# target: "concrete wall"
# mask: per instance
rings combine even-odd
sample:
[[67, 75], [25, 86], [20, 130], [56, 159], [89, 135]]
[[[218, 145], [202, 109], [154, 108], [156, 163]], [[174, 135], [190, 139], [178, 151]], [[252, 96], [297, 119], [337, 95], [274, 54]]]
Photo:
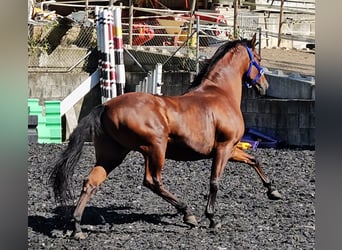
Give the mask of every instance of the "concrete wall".
[[[44, 73], [38, 72], [40, 73], [29, 73], [28, 78], [28, 88], [29, 98], [38, 98], [40, 101], [39, 105], [44, 105], [45, 100], [63, 100], [67, 96], [83, 82], [84, 80], [88, 78], [90, 74], [84, 72], [80, 73]], [[74, 106], [76, 114], [81, 117], [83, 117], [83, 114], [87, 114], [91, 108], [100, 103], [100, 99], [101, 95], [99, 85], [89, 93], [83, 98]]]
[[[257, 129], [269, 135], [274, 136], [282, 140], [289, 146], [311, 147], [315, 147], [315, 103], [314, 99], [301, 97], [280, 99], [276, 98], [263, 98], [257, 97], [253, 90], [249, 89], [243, 88], [243, 97], [241, 107], [244, 117], [246, 127]], [[89, 76], [87, 73], [69, 73], [65, 74], [57, 73], [30, 73], [28, 86], [29, 92], [29, 98], [39, 98], [42, 105], [45, 100], [62, 100], [70, 93], [84, 80]], [[195, 75], [184, 72], [164, 72], [163, 79], [162, 93], [165, 95], [178, 95], [184, 92]], [[79, 119], [89, 112], [92, 107], [100, 103], [100, 89], [98, 84], [93, 90], [75, 105], [75, 110]], [[134, 73], [126, 73], [126, 92], [130, 92], [135, 90], [135, 85], [147, 75], [145, 73], [138, 72]], [[284, 77], [278, 84], [280, 88], [276, 91], [277, 83], [276, 78], [272, 78], [270, 90], [281, 96], [281, 90], [285, 93], [290, 91], [286, 89], [286, 82]], [[293, 88], [292, 83], [290, 80], [287, 89]], [[308, 91], [301, 91], [305, 93]]]
[[315, 78], [310, 76], [311, 77], [302, 76], [297, 73], [293, 73], [287, 74], [280, 70], [276, 70], [272, 71], [264, 68], [266, 77], [269, 83], [269, 87], [267, 91], [267, 95], [271, 97], [277, 98], [288, 99], [296, 99], [315, 100]]
[[245, 122], [246, 127], [257, 129], [266, 134], [281, 139], [287, 146], [310, 147], [315, 147], [315, 101], [311, 99], [290, 99], [258, 98], [254, 92], [254, 91], [243, 89], [243, 97], [241, 107]]

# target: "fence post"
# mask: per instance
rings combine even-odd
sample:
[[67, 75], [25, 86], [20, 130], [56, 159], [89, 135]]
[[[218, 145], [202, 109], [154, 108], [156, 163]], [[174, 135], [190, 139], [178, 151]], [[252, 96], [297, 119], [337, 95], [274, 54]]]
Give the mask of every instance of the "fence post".
[[283, 8], [284, 0], [281, 0], [280, 6], [279, 21], [278, 37], [278, 44], [277, 44], [279, 48], [281, 41], [281, 33], [283, 21], [282, 22], [283, 14]]
[[153, 84], [154, 74], [154, 70], [150, 71], [150, 74], [148, 74], [148, 82], [147, 93], [153, 93]]
[[155, 70], [154, 83], [155, 85], [153, 89], [154, 89], [154, 90], [153, 94], [162, 95], [161, 91], [162, 81], [162, 65], [161, 63], [157, 63], [156, 66]]
[[144, 78], [143, 83], [143, 92], [147, 92], [146, 93], [148, 92], [149, 80], [151, 72], [149, 71], [147, 76]]
[[259, 51], [258, 52], [261, 57], [261, 27], [260, 27], [258, 28], [257, 29], [259, 34], [259, 38], [258, 41], [259, 39], [258, 49]]
[[133, 6], [134, 8], [133, 4], [133, 0], [129, 0], [129, 45], [132, 46], [133, 32]]
[[237, 39], [237, 15], [238, 17], [237, 8], [237, 0], [234, 0], [234, 24], [233, 24], [234, 26], [233, 31], [234, 35], [234, 39]]
[[195, 21], [197, 21], [196, 32], [197, 33], [196, 36], [196, 74], [200, 73], [199, 72], [199, 48], [200, 44], [199, 46], [200, 38], [199, 40], [200, 26], [200, 18], [201, 17], [197, 16], [197, 20]]

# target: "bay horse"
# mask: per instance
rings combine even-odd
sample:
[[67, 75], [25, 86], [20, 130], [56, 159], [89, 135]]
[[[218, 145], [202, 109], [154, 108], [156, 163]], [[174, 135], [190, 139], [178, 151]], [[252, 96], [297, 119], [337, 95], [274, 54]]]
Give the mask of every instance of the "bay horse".
[[173, 159], [179, 161], [192, 161], [202, 159], [212, 159], [208, 198], [204, 215], [210, 220], [209, 228], [218, 228], [222, 225], [214, 216], [214, 208], [219, 186], [219, 181], [228, 160], [245, 163], [253, 167], [266, 188], [269, 199], [280, 199], [281, 195], [275, 188], [263, 170], [256, 158], [237, 147], [244, 132], [244, 122], [240, 107], [242, 95], [242, 83], [255, 90], [261, 95], [265, 95], [269, 86], [260, 63], [261, 58], [255, 50], [256, 38], [255, 33], [251, 40], [243, 39], [227, 42], [219, 47], [208, 63], [201, 70], [185, 93], [179, 96], [159, 96], [146, 93], [131, 92], [116, 97], [92, 109], [90, 113], [80, 121], [78, 125], [70, 135], [68, 145], [54, 164], [49, 177], [57, 201], [63, 204], [72, 197], [70, 182], [75, 167], [81, 155], [84, 141], [91, 136], [95, 150], [96, 161], [88, 176], [84, 180], [82, 190], [73, 214], [74, 231], [73, 236], [80, 239], [85, 237], [81, 229], [81, 220], [86, 204], [98, 188], [106, 179], [109, 173], [121, 163], [130, 151], [138, 151], [143, 155], [145, 162], [145, 169], [143, 185], [175, 207], [183, 216], [183, 222], [193, 227], [198, 225], [197, 219], [190, 211], [187, 204], [176, 197], [165, 188], [162, 181], [162, 170], [166, 159]]

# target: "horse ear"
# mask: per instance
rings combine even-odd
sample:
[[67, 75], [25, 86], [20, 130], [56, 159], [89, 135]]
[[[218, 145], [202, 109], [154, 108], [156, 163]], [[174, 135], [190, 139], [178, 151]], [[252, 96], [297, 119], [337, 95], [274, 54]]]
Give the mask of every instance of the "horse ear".
[[251, 40], [251, 48], [253, 48], [254, 50], [256, 43], [256, 34], [255, 32]]

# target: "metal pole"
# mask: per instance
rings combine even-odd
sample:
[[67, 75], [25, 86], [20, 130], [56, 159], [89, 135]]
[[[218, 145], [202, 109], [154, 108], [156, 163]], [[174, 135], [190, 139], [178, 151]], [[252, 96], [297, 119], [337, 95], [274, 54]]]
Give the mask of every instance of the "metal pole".
[[264, 12], [264, 16], [265, 28], [265, 32], [266, 42], [266, 46], [267, 48], [269, 44], [268, 43], [268, 31], [267, 22], [270, 15], [270, 12], [268, 12], [268, 18], [266, 18], [266, 12]]
[[153, 83], [152, 92], [150, 93], [161, 95], [162, 76], [162, 65], [161, 63], [157, 63], [154, 70], [153, 71]]
[[[192, 0], [192, 4], [190, 16], [189, 30], [187, 34], [188, 35], [187, 38], [189, 38], [189, 35], [192, 31], [192, 26], [194, 21], [193, 18], [195, 11], [196, 4], [196, 0]], [[191, 40], [189, 43], [188, 41], [188, 46], [191, 45]]]
[[279, 21], [278, 39], [278, 47], [280, 46], [281, 40], [281, 30], [283, 22], [282, 20], [283, 18], [283, 8], [284, 0], [281, 0], [280, 8]]
[[259, 33], [259, 40], [258, 49], [259, 51], [258, 52], [261, 57], [261, 27], [260, 27], [258, 28], [257, 29]]
[[129, 0], [129, 7], [130, 5], [129, 10], [129, 45], [132, 46], [133, 32], [133, 6], [134, 8], [133, 1], [131, 0]]
[[124, 50], [131, 58], [142, 70], [143, 72], [147, 73], [148, 71], [147, 72], [144, 68], [140, 63], [130, 52], [130, 51], [125, 48], [123, 48]]
[[196, 37], [196, 74], [200, 73], [199, 72], [199, 41], [200, 43], [199, 39], [200, 25], [200, 18], [201, 17], [197, 16], [197, 21], [196, 34], [197, 32]]
[[237, 14], [238, 16], [237, 11], [237, 0], [234, 0], [234, 26], [233, 31], [234, 35], [234, 39], [237, 39]]
[[86, 58], [92, 53], [92, 50], [89, 50], [85, 56], [84, 56], [80, 59], [72, 66], [67, 70], [64, 72], [69, 72], [71, 71], [78, 65]]
[[90, 1], [86, 0], [85, 7], [85, 21], [88, 21], [88, 14], [89, 2]]

